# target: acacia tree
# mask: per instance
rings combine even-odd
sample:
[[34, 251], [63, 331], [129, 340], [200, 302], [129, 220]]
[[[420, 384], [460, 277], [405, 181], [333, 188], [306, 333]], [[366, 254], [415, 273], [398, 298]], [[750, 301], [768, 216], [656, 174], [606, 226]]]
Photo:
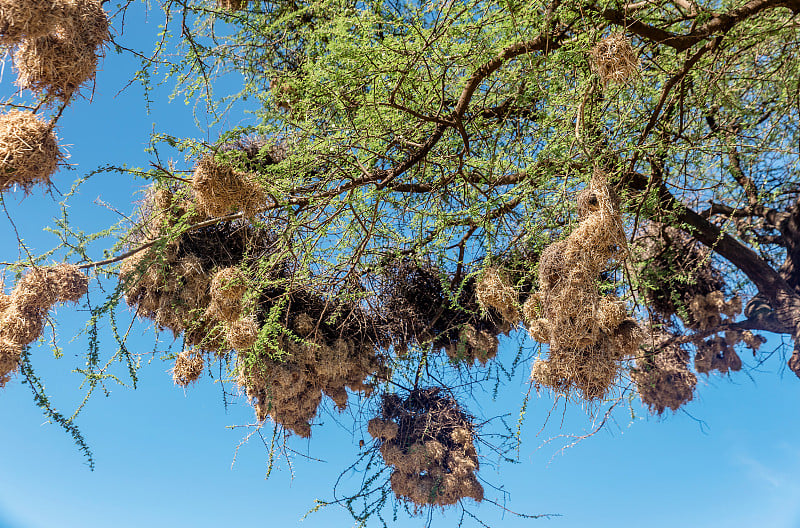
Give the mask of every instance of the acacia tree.
[[[800, 236], [798, 2], [790, 0], [635, 2], [352, 2], [348, 1], [163, 2], [164, 31], [136, 77], [146, 81], [164, 73], [187, 100], [198, 100], [218, 120], [235, 104], [252, 110], [251, 123], [226, 132], [213, 145], [163, 134], [154, 137], [151, 168], [114, 170], [151, 183], [133, 218], [100, 235], [112, 238], [106, 259], [95, 258], [91, 250], [99, 239], [59, 224], [62, 246], [6, 265], [23, 276], [3, 302], [1, 382], [18, 375], [41, 389], [31, 363], [32, 347], [54, 302], [74, 300], [87, 291], [82, 269], [96, 281], [90, 329], [109, 319], [119, 346], [98, 344], [91, 333], [85, 374], [91, 390], [115, 378], [108, 365], [120, 361], [134, 379], [139, 359], [125, 348], [122, 300], [179, 344], [173, 358], [175, 383], [188, 386], [213, 364], [220, 364], [231, 389], [241, 390], [255, 407], [258, 428], [270, 417], [277, 433], [311, 436], [319, 405], [328, 398], [339, 408], [363, 406], [374, 443], [363, 462], [376, 475], [353, 495], [365, 499], [363, 509], [345, 503], [358, 518], [366, 519], [394, 496], [416, 508], [485, 498], [478, 479], [480, 423], [459, 400], [481, 385], [496, 385], [508, 369], [531, 364], [533, 385], [601, 410], [635, 389], [654, 414], [677, 409], [693, 398], [698, 373], [739, 371], [744, 347], [757, 355], [763, 332], [785, 334], [795, 343], [787, 366], [800, 377]], [[51, 129], [91, 72], [64, 81], [67, 70], [33, 66], [82, 50], [89, 60], [107, 38], [92, 0], [55, 3], [51, 11], [30, 1], [28, 30], [15, 31], [14, 11], [2, 11], [4, 38], [20, 70], [20, 86], [38, 96], [28, 113], [4, 118], [36, 139], [39, 149], [5, 140], [4, 193], [27, 191], [48, 178], [59, 157]], [[503, 335], [529, 340], [516, 356], [497, 353]], [[38, 402], [84, 446], [77, 430], [40, 395]], [[184, 152], [185, 166], [161, 163], [165, 151]], [[235, 78], [240, 91], [220, 97], [215, 90]], [[496, 446], [501, 452], [515, 444], [513, 430]], [[75, 265], [45, 266], [54, 253]], [[50, 112], [49, 126], [30, 124], [32, 118]], [[124, 35], [111, 40], [122, 50]]]

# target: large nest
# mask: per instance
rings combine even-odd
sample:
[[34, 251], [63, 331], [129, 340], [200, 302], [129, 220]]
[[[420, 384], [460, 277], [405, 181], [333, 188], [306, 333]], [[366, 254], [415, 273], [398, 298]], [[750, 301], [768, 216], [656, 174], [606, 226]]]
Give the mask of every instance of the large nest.
[[704, 297], [716, 291], [721, 291], [725, 285], [723, 275], [712, 263], [710, 250], [679, 229], [655, 222], [649, 222], [645, 226], [641, 235], [636, 238], [633, 247], [641, 289], [648, 303], [663, 320], [667, 321], [674, 315], [679, 315], [689, 325], [694, 324], [688, 310], [689, 304], [698, 296]]
[[249, 215], [255, 214], [265, 205], [266, 196], [262, 187], [256, 178], [251, 174], [237, 170], [228, 165], [215, 161], [211, 156], [204, 156], [198, 163], [192, 179], [192, 187], [197, 205], [200, 212], [212, 217], [221, 216], [234, 212], [243, 211]]
[[435, 350], [443, 348], [451, 358], [484, 363], [496, 355], [499, 343], [498, 335], [508, 332], [511, 327], [494, 308], [488, 307], [488, 313], [483, 313], [478, 304], [475, 278], [470, 278], [454, 286], [453, 291], [443, 285], [443, 280], [453, 280], [450, 276], [445, 276], [434, 266], [409, 259], [396, 259], [386, 264], [381, 271], [382, 283], [378, 289], [382, 312], [381, 321], [392, 338], [396, 349], [403, 354], [412, 343], [423, 345], [432, 344]]
[[603, 85], [612, 82], [625, 82], [639, 71], [639, 61], [629, 39], [623, 34], [616, 33], [602, 39], [590, 50], [591, 64], [593, 70], [600, 78]]
[[17, 184], [27, 192], [34, 184], [49, 184], [50, 178], [57, 168], [58, 163], [62, 158], [52, 126], [42, 120], [31, 112], [12, 111], [0, 117], [0, 193]]
[[0, 0], [0, 45], [9, 46], [14, 45], [25, 39], [33, 39], [47, 35], [59, 25], [68, 20], [67, 9], [67, 2], [48, 0]]
[[239, 384], [253, 402], [258, 420], [264, 420], [268, 415], [285, 428], [302, 437], [309, 437], [311, 433], [311, 424], [324, 395], [331, 398], [339, 410], [345, 410], [348, 402], [348, 391], [372, 393], [372, 386], [366, 382], [373, 376], [388, 378], [388, 370], [384, 367], [382, 358], [375, 347], [354, 339], [340, 337], [333, 341], [322, 332], [313, 331], [316, 325], [310, 316], [301, 313], [296, 319], [295, 332], [312, 331], [298, 340], [284, 336], [279, 339], [275, 350], [265, 350], [240, 356]]
[[85, 83], [94, 78], [97, 69], [98, 55], [103, 53], [102, 46], [109, 38], [107, 15], [98, 0], [72, 0], [64, 3], [63, 11], [59, 12], [62, 19], [55, 24], [47, 34], [23, 40], [14, 54], [14, 63], [19, 73], [17, 83], [22, 88], [67, 100]]
[[696, 375], [689, 370], [688, 365], [690, 358], [689, 353], [678, 345], [669, 343], [670, 335], [664, 332], [656, 332], [652, 340], [652, 347], [646, 347], [646, 351], [636, 359], [636, 367], [632, 370], [631, 375], [637, 386], [638, 391], [642, 400], [649, 408], [652, 413], [660, 415], [668, 408], [675, 411], [693, 399], [697, 380]]
[[[149, 192], [142, 208], [140, 226], [132, 231], [132, 240], [140, 243], [164, 235], [167, 242], [129, 258], [123, 263], [120, 276], [127, 301], [140, 315], [173, 332], [176, 337], [182, 333], [186, 345], [195, 348], [190, 357], [197, 363], [199, 353], [224, 355], [235, 349], [237, 354], [238, 380], [255, 406], [258, 419], [263, 420], [268, 416], [300, 436], [310, 436], [310, 424], [325, 393], [342, 409], [347, 405], [348, 391], [368, 391], [367, 379], [375, 374], [387, 377], [377, 350], [388, 341], [357, 300], [345, 301], [349, 295], [313, 290], [309, 281], [303, 281], [289, 260], [279, 256], [280, 245], [276, 236], [265, 227], [257, 227], [245, 222], [221, 222], [172, 237], [166, 236], [163, 226], [178, 223], [175, 210], [191, 211], [175, 193]], [[181, 385], [192, 381], [192, 376], [175, 375]], [[182, 366], [189, 365], [188, 358], [179, 357]]]
[[444, 506], [454, 504], [467, 497], [479, 501], [483, 500], [484, 490], [474, 474], [480, 467], [474, 445], [475, 427], [471, 417], [462, 411], [456, 400], [443, 394], [439, 388], [413, 389], [404, 400], [396, 394], [384, 394], [380, 415], [369, 422], [368, 431], [378, 442], [380, 452], [386, 464], [393, 467], [390, 484], [397, 497], [411, 502], [417, 507], [432, 505]]
[[595, 172], [589, 187], [578, 195], [579, 224], [567, 239], [550, 245], [542, 254], [539, 264], [539, 291], [529, 297], [522, 309], [532, 338], [549, 345], [548, 359], [536, 360], [531, 377], [536, 383], [567, 393], [576, 389], [584, 399], [591, 400], [604, 396], [618, 375], [622, 360], [634, 354], [643, 338], [636, 322], [628, 318], [625, 303], [612, 294], [601, 295], [598, 283], [610, 261], [622, 260], [627, 256], [626, 242], [617, 198], [606, 182], [604, 173]]
[[0, 386], [4, 385], [11, 375], [17, 369], [22, 349], [41, 336], [47, 313], [54, 304], [61, 302], [75, 302], [88, 292], [88, 278], [75, 265], [61, 264], [56, 266], [34, 268], [19, 280], [10, 296], [0, 293], [0, 359]]

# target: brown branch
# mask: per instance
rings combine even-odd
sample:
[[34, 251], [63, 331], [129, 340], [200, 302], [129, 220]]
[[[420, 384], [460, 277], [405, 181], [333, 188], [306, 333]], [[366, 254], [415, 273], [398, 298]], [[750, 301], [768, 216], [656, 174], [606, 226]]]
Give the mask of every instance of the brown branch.
[[671, 47], [678, 51], [683, 51], [690, 48], [710, 36], [724, 34], [738, 24], [766, 10], [784, 7], [789, 8], [796, 14], [800, 11], [800, 0], [751, 0], [745, 4], [728, 12], [714, 16], [706, 22], [684, 35], [678, 35], [657, 27], [646, 24], [637, 20], [630, 20], [626, 12], [615, 9], [600, 9], [594, 5], [587, 6], [587, 9], [595, 11], [612, 24], [625, 27], [629, 31], [647, 40]]

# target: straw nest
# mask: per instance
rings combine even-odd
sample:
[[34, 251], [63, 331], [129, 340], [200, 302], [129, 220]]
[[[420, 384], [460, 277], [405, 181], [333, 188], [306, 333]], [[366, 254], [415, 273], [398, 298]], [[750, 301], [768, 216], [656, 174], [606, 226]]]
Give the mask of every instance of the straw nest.
[[656, 222], [648, 222], [634, 242], [632, 251], [638, 278], [641, 284], [640, 290], [650, 306], [662, 320], [667, 321], [673, 316], [678, 315], [689, 326], [695, 325], [688, 310], [689, 304], [698, 296], [707, 296], [713, 292], [722, 290], [725, 285], [723, 275], [712, 263], [710, 250], [679, 229]]
[[17, 44], [25, 39], [35, 39], [46, 35], [69, 19], [67, 13], [68, 3], [63, 1], [43, 0], [0, 0], [0, 45], [9, 46]]
[[63, 157], [58, 147], [57, 139], [51, 126], [32, 113], [19, 111], [12, 111], [0, 117], [0, 193], [17, 184], [27, 192], [33, 185], [41, 183], [47, 185], [57, 168], [58, 163]]
[[[357, 302], [340, 300], [349, 296], [309, 290], [306, 284], [297, 282], [299, 276], [293, 264], [275, 257], [278, 247], [277, 239], [268, 229], [243, 222], [222, 222], [184, 233], [163, 246], [127, 258], [121, 268], [120, 278], [127, 302], [136, 309], [137, 315], [153, 320], [157, 326], [171, 330], [175, 336], [183, 334], [186, 345], [203, 354], [226, 355], [235, 350], [239, 383], [254, 406], [259, 421], [269, 416], [288, 430], [305, 437], [311, 433], [311, 423], [325, 394], [342, 410], [347, 406], [348, 391], [371, 391], [367, 381], [372, 376], [389, 377], [378, 352], [388, 341]], [[138, 228], [132, 230], [131, 242], [139, 243], [164, 232], [162, 225], [178, 222], [176, 216], [162, 208], [187, 209], [179, 194], [156, 191], [147, 194]]]
[[515, 288], [510, 284], [507, 276], [498, 267], [487, 267], [476, 284], [476, 299], [479, 306], [485, 311], [493, 308], [498, 311], [506, 322], [512, 325], [516, 325], [521, 322], [521, 315], [518, 307], [519, 301], [519, 295]]
[[64, 100], [68, 99], [86, 82], [94, 78], [97, 69], [98, 59], [96, 52], [92, 47], [78, 44], [64, 36], [54, 34], [23, 42], [14, 54], [14, 63], [18, 71], [17, 85], [22, 88], [60, 98]]
[[511, 326], [498, 311], [491, 307], [482, 313], [477, 298], [475, 277], [464, 280], [455, 292], [445, 285], [453, 282], [453, 277], [442, 272], [433, 265], [408, 259], [397, 259], [386, 263], [380, 273], [376, 290], [381, 312], [380, 323], [391, 338], [395, 349], [402, 354], [413, 344], [432, 346], [434, 350], [444, 349], [450, 358], [471, 364], [478, 360], [482, 365], [497, 354], [499, 335], [510, 331]]
[[23, 348], [38, 339], [42, 334], [47, 313], [53, 305], [59, 302], [75, 302], [88, 292], [88, 279], [75, 265], [61, 264], [56, 266], [35, 268], [31, 270], [19, 280], [10, 296], [0, 293], [0, 386], [4, 385], [17, 368]]
[[263, 352], [239, 356], [240, 366], [238, 382], [254, 405], [257, 419], [262, 422], [268, 416], [288, 430], [304, 438], [311, 437], [311, 422], [315, 416], [324, 395], [330, 397], [340, 411], [348, 408], [348, 391], [370, 393], [374, 389], [366, 382], [372, 375], [387, 378], [388, 374], [376, 349], [353, 339], [343, 337], [335, 338], [319, 333], [308, 337], [301, 341], [284, 338], [279, 340], [278, 349], [275, 353]]
[[690, 326], [703, 330], [711, 329], [723, 323], [723, 315], [726, 316], [728, 321], [732, 322], [734, 318], [742, 312], [742, 302], [740, 296], [734, 295], [730, 300], [726, 301], [722, 291], [713, 291], [706, 295], [696, 294], [689, 304], [688, 309], [690, 316]]
[[643, 335], [635, 321], [627, 317], [625, 303], [612, 295], [601, 295], [598, 284], [601, 274], [611, 262], [624, 260], [627, 254], [626, 242], [617, 199], [601, 172], [595, 172], [589, 187], [578, 195], [579, 224], [567, 239], [550, 245], [542, 254], [539, 264], [539, 290], [524, 303], [523, 310], [529, 332], [534, 339], [550, 345], [547, 359], [539, 359], [533, 364], [532, 379], [537, 383], [565, 393], [577, 390], [582, 398], [591, 400], [603, 397], [618, 376], [622, 360], [635, 354]]
[[726, 331], [720, 335], [716, 335], [698, 344], [695, 359], [695, 369], [698, 373], [709, 374], [715, 370], [724, 375], [730, 371], [739, 371], [742, 367], [742, 361], [735, 349], [736, 345], [743, 344], [752, 350], [754, 354], [765, 341], [763, 337], [748, 331]]
[[102, 44], [109, 39], [109, 29], [108, 18], [99, 1], [95, 0], [73, 0], [57, 4], [62, 7], [52, 12], [57, 13], [60, 20], [50, 20], [55, 23], [46, 34], [24, 39], [15, 51], [13, 57], [18, 73], [17, 84], [22, 88], [67, 100], [85, 83], [94, 78], [97, 69], [98, 55], [102, 53]]
[[266, 196], [262, 187], [252, 174], [234, 169], [230, 166], [218, 162], [209, 156], [204, 156], [198, 163], [195, 169], [192, 181], [192, 187], [198, 210], [202, 213], [212, 217], [223, 216], [227, 214], [242, 211], [249, 215], [256, 214], [264, 205]]
[[201, 376], [204, 368], [204, 360], [201, 352], [194, 350], [182, 351], [176, 358], [172, 371], [175, 384], [185, 387], [194, 382]]
[[390, 484], [396, 496], [414, 504], [415, 508], [431, 505], [445, 506], [455, 504], [465, 497], [480, 502], [485, 493], [474, 473], [480, 468], [474, 444], [475, 428], [471, 417], [462, 411], [456, 400], [443, 394], [439, 388], [415, 389], [404, 399], [395, 394], [384, 394], [380, 415], [368, 422], [368, 431], [373, 437], [385, 463], [393, 468]]
[[646, 351], [636, 359], [636, 367], [632, 369], [631, 374], [642, 400], [649, 408], [652, 413], [660, 415], [668, 408], [675, 411], [693, 399], [697, 380], [696, 375], [689, 370], [688, 365], [690, 357], [688, 352], [677, 345], [668, 343], [670, 335], [665, 332], [657, 331], [653, 337], [653, 346]]
[[607, 84], [611, 82], [624, 82], [639, 72], [639, 60], [628, 38], [624, 34], [615, 33], [599, 41], [590, 51], [592, 69], [600, 78], [602, 83]]
[[223, 9], [227, 11], [235, 12], [243, 9], [247, 6], [248, 0], [217, 0], [217, 4], [218, 8]]

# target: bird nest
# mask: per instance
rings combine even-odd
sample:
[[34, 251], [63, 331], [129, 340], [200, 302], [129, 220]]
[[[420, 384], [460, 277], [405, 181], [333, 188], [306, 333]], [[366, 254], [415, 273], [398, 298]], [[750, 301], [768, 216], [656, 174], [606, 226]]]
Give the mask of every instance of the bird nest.
[[411, 390], [405, 399], [396, 394], [384, 394], [380, 415], [368, 422], [368, 431], [373, 438], [385, 463], [393, 468], [389, 483], [398, 498], [411, 502], [416, 508], [430, 505], [445, 506], [455, 504], [464, 498], [471, 498], [479, 502], [483, 499], [484, 491], [475, 474], [479, 465], [474, 443], [476, 433], [472, 418], [462, 410], [455, 399], [445, 395], [437, 388]]
[[0, 117], [0, 193], [18, 184], [26, 193], [35, 184], [49, 184], [50, 178], [56, 170], [59, 161], [63, 159], [52, 126], [30, 112], [11, 111]]
[[88, 278], [76, 266], [68, 264], [61, 264], [53, 266], [33, 268], [18, 281], [10, 296], [0, 293], [0, 374], [0, 387], [5, 384], [18, 366], [22, 350], [41, 336], [48, 311], [57, 303], [76, 302], [88, 292]]
[[216, 161], [210, 156], [205, 156], [197, 163], [192, 180], [192, 186], [195, 201], [200, 212], [212, 217], [222, 216], [234, 212], [243, 211], [248, 215], [254, 214], [264, 207], [266, 200], [266, 195], [261, 185], [252, 174], [235, 169], [229, 165]]
[[616, 33], [602, 39], [590, 50], [591, 66], [593, 71], [599, 76], [602, 83], [607, 84], [611, 82], [625, 82], [639, 72], [639, 61], [631, 42], [624, 34]]
[[657, 331], [653, 337], [651, 347], [646, 347], [645, 351], [636, 359], [636, 367], [632, 369], [631, 376], [635, 383], [642, 400], [649, 408], [652, 413], [660, 415], [668, 408], [676, 411], [684, 405], [693, 399], [697, 378], [694, 373], [690, 371], [688, 365], [690, 358], [689, 353], [680, 346], [669, 343], [670, 335], [665, 332]]
[[453, 360], [463, 360], [471, 364], [476, 360], [483, 364], [497, 354], [500, 334], [510, 332], [511, 326], [498, 311], [491, 307], [483, 313], [478, 303], [475, 278], [471, 277], [452, 288], [444, 285], [453, 283], [453, 277], [442, 272], [434, 266], [409, 259], [397, 259], [385, 264], [380, 272], [376, 289], [380, 311], [380, 323], [391, 338], [396, 350], [402, 354], [413, 344], [432, 345], [435, 350], [443, 349]]
[[616, 195], [608, 185], [604, 174], [596, 171], [589, 186], [578, 195], [579, 224], [565, 240], [554, 243], [545, 249], [539, 262], [539, 289], [522, 306], [529, 332], [534, 339], [550, 345], [547, 358], [538, 360], [533, 364], [532, 378], [536, 383], [567, 394], [575, 390], [586, 400], [602, 399], [618, 376], [622, 361], [637, 351], [642, 335], [637, 323], [628, 317], [625, 303], [613, 295], [601, 295], [598, 283], [602, 273], [612, 262], [625, 260], [627, 254], [626, 241]]
[[55, 28], [66, 23], [69, 19], [67, 12], [67, 3], [62, 1], [44, 0], [0, 0], [0, 45], [7, 46], [12, 46], [26, 39], [35, 39], [47, 35]]
[[94, 78], [97, 69], [98, 55], [103, 53], [102, 46], [109, 38], [109, 29], [108, 18], [99, 0], [71, 0], [63, 3], [55, 3], [53, 8], [41, 12], [39, 17], [45, 17], [50, 27], [39, 26], [37, 36], [28, 35], [19, 44], [13, 55], [14, 64], [18, 72], [17, 84], [22, 88], [67, 100], [85, 83]]
[[695, 324], [688, 309], [691, 302], [698, 296], [705, 297], [713, 292], [723, 290], [725, 286], [723, 275], [712, 263], [710, 251], [681, 230], [655, 222], [647, 222], [640, 236], [635, 239], [632, 250], [641, 291], [648, 303], [663, 321], [667, 321], [674, 315], [681, 317], [687, 325], [691, 326]]

